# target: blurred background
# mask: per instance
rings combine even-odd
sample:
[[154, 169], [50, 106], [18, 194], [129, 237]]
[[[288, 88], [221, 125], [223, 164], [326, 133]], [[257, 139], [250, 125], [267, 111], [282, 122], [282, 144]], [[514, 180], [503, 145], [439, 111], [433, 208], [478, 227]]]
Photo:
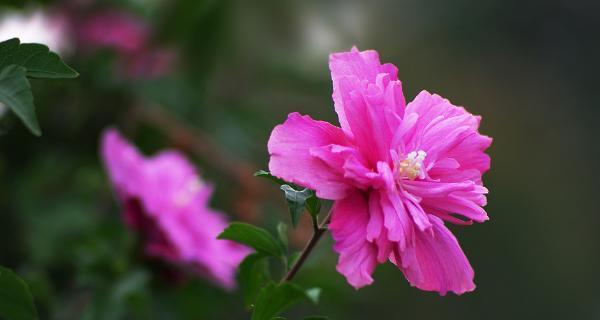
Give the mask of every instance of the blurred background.
[[[98, 155], [99, 133], [108, 126], [116, 126], [148, 155], [164, 148], [178, 148], [193, 160], [202, 176], [217, 186], [212, 206], [228, 213], [231, 219], [256, 223], [272, 230], [278, 221], [288, 219], [286, 206], [277, 186], [251, 176], [256, 169], [267, 169], [266, 145], [271, 129], [293, 111], [337, 123], [331, 98], [328, 53], [352, 48], [379, 50], [382, 61], [396, 64], [408, 101], [423, 89], [437, 93], [483, 117], [481, 132], [495, 138], [491, 148], [492, 168], [483, 178], [490, 191], [487, 209], [491, 221], [467, 228], [452, 227], [476, 272], [477, 291], [458, 297], [437, 295], [411, 288], [400, 272], [388, 264], [377, 268], [374, 284], [356, 292], [335, 270], [336, 258], [328, 236], [298, 275], [298, 283], [324, 288], [320, 305], [300, 304], [287, 314], [292, 319], [309, 314], [322, 314], [336, 319], [600, 319], [600, 248], [598, 199], [600, 170], [598, 74], [600, 70], [600, 4], [595, 1], [465, 1], [418, 0], [402, 1], [246, 1], [226, 0], [0, 1], [0, 41], [19, 35], [24, 42], [45, 42], [81, 74], [77, 80], [32, 82], [43, 135], [35, 138], [10, 112], [2, 115], [0, 127], [0, 264], [13, 268], [31, 285], [41, 319], [247, 319], [239, 293], [228, 293], [203, 280], [173, 281], [165, 264], [141, 255], [139, 240], [125, 227]], [[301, 247], [311, 230], [306, 220], [291, 236], [293, 246]]]

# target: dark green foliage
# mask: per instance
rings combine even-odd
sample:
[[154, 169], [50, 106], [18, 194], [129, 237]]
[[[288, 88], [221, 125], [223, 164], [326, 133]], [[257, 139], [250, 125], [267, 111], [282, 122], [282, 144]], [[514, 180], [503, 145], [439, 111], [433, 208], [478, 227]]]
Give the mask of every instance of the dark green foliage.
[[257, 252], [265, 255], [279, 257], [284, 254], [284, 249], [281, 243], [274, 238], [269, 232], [261, 228], [245, 223], [233, 222], [218, 236], [218, 239], [225, 239], [234, 241], [254, 248]]
[[304, 211], [306, 203], [306, 200], [313, 196], [313, 192], [308, 189], [297, 190], [289, 185], [285, 184], [281, 186], [281, 188], [285, 195], [289, 210], [292, 224], [295, 228], [297, 225], [300, 216]]
[[321, 209], [321, 200], [315, 196], [315, 192], [309, 189], [300, 187], [294, 184], [285, 181], [277, 177], [273, 176], [270, 172], [263, 170], [255, 172], [254, 176], [261, 177], [272, 181], [279, 185], [284, 194], [289, 209], [292, 225], [295, 228], [305, 208], [310, 213], [314, 222]]
[[29, 82], [26, 77], [26, 69], [20, 66], [14, 65], [9, 65], [0, 70], [0, 103], [2, 103], [17, 115], [35, 136], [41, 136], [41, 132], [35, 113], [35, 109], [33, 101], [33, 94], [32, 94]]
[[256, 253], [246, 257], [239, 267], [239, 276], [240, 284], [243, 294], [246, 307], [250, 308], [253, 304], [260, 289], [269, 281], [270, 277], [266, 256]]
[[26, 283], [12, 271], [4, 267], [0, 267], [0, 318], [8, 320], [30, 320], [37, 319], [37, 312], [33, 302], [33, 298]]
[[287, 283], [277, 284], [273, 282], [262, 288], [257, 298], [251, 320], [269, 320], [283, 311], [292, 305], [302, 300], [307, 298], [306, 292], [296, 285], [291, 283]]
[[315, 196], [314, 191], [311, 196], [305, 200], [305, 206], [307, 210], [311, 215], [311, 216], [316, 217], [320, 213], [322, 205], [321, 204], [321, 200]]
[[280, 240], [284, 247], [287, 247], [288, 245], [288, 238], [287, 236], [288, 228], [286, 224], [282, 222], [280, 222], [277, 226], [277, 231], [279, 240]]
[[259, 177], [265, 178], [274, 182], [280, 185], [286, 184], [287, 183], [283, 180], [277, 177], [273, 176], [270, 172], [264, 170], [260, 170], [256, 172], [255, 171], [254, 176]]
[[19, 39], [15, 38], [0, 43], [0, 102], [9, 108], [18, 116], [34, 135], [41, 136], [41, 131], [36, 116], [31, 88], [27, 77], [56, 79], [65, 78], [74, 78], [78, 76], [78, 73], [68, 66], [59, 58], [57, 54], [50, 52], [47, 46], [40, 44], [31, 43], [21, 44]]
[[36, 78], [57, 79], [74, 78], [78, 77], [78, 73], [61, 60], [59, 56], [55, 53], [50, 51], [46, 45], [34, 43], [20, 43], [19, 39], [15, 38], [0, 43], [0, 70], [10, 65], [18, 65], [27, 69], [27, 77]]

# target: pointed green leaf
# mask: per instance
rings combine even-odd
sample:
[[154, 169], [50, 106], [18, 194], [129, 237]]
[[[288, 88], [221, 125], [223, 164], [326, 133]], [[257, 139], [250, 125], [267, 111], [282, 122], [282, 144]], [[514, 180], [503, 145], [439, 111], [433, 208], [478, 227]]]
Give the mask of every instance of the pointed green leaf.
[[285, 195], [291, 217], [293, 227], [296, 227], [300, 216], [303, 212], [305, 208], [305, 204], [306, 200], [312, 196], [312, 190], [308, 189], [304, 189], [299, 191], [295, 189], [289, 185], [285, 184], [281, 186], [281, 188]]
[[315, 196], [314, 191], [312, 195], [312, 196], [307, 199], [305, 203], [306, 208], [310, 214], [314, 217], [315, 217], [320, 213], [321, 207], [321, 200]]
[[18, 116], [34, 135], [39, 136], [42, 134], [36, 117], [32, 94], [29, 82], [26, 77], [26, 71], [23, 67], [15, 65], [9, 65], [0, 70], [0, 102], [9, 108]]
[[251, 320], [269, 320], [278, 315], [290, 306], [307, 297], [305, 292], [298, 286], [289, 282], [278, 284], [272, 282], [260, 290], [256, 303], [254, 311]]
[[248, 255], [242, 262], [239, 267], [239, 280], [241, 289], [244, 299], [245, 306], [248, 308], [254, 303], [261, 287], [265, 285], [269, 281], [270, 277], [267, 260], [265, 255], [258, 253], [253, 253], [255, 254]]
[[0, 69], [10, 65], [19, 65], [27, 70], [26, 77], [39, 78], [74, 78], [78, 76], [78, 73], [63, 62], [57, 54], [50, 51], [46, 45], [34, 43], [27, 43], [21, 44], [18, 38], [14, 38], [0, 43]]
[[12, 271], [4, 267], [0, 267], [0, 318], [11, 320], [22, 320], [37, 319], [37, 312], [28, 285]]
[[264, 170], [260, 170], [256, 172], [255, 171], [254, 176], [259, 177], [260, 177], [271, 180], [272, 181], [279, 185], [282, 185], [287, 183], [283, 180], [274, 176], [269, 172]]
[[280, 243], [267, 231], [249, 224], [237, 222], [232, 222], [218, 237], [218, 239], [225, 239], [230, 240], [247, 245], [255, 249], [259, 253], [270, 256], [281, 257], [284, 253], [284, 249]]

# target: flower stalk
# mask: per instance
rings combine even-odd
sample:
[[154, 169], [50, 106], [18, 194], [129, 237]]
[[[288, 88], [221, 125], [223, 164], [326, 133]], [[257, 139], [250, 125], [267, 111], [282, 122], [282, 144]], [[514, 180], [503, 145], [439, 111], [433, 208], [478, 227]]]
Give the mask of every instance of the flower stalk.
[[313, 232], [312, 236], [303, 249], [298, 259], [290, 269], [281, 280], [281, 283], [291, 281], [302, 266], [307, 258], [311, 253], [315, 246], [327, 230], [327, 226], [331, 220], [332, 209], [330, 209], [321, 223], [316, 223], [316, 218], [313, 219]]

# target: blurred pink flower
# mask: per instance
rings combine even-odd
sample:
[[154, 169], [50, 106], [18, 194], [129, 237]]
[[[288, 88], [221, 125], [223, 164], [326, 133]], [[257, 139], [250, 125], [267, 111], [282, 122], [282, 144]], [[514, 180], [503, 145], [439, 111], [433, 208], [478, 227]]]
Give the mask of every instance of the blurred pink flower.
[[[270, 156], [269, 168], [274, 175], [304, 187], [314, 189], [319, 197], [335, 201], [330, 229], [335, 242], [334, 249], [340, 254], [337, 269], [355, 289], [370, 284], [373, 280], [371, 276], [377, 264], [389, 260], [400, 269], [411, 284], [423, 290], [437, 291], [442, 295], [449, 291], [459, 294], [474, 290], [474, 272], [454, 236], [444, 225], [444, 221], [463, 225], [487, 220], [488, 216], [482, 208], [486, 203], [487, 190], [482, 184], [481, 176], [490, 167], [490, 159], [483, 151], [491, 145], [491, 138], [478, 134], [480, 118], [469, 113], [463, 108], [455, 106], [440, 96], [423, 91], [410, 103], [406, 105], [396, 67], [391, 64], [380, 64], [377, 51], [360, 52], [354, 47], [351, 52], [331, 54], [329, 63], [333, 82], [333, 101], [342, 128], [295, 113], [290, 114], [286, 122], [273, 129], [268, 145]], [[459, 219], [453, 215], [460, 215], [468, 220]]]
[[141, 20], [134, 16], [126, 13], [114, 10], [107, 10], [92, 14], [77, 25], [79, 41], [83, 47], [92, 50], [107, 48], [115, 50], [118, 54], [119, 62], [119, 73], [127, 77], [138, 78], [155, 78], [166, 74], [172, 69], [176, 56], [174, 51], [164, 48], [156, 48], [151, 45], [151, 28]]
[[118, 11], [105, 11], [99, 13], [93, 14], [82, 22], [78, 29], [78, 36], [82, 44], [94, 48], [112, 48], [118, 51], [122, 54], [134, 54], [142, 50], [148, 40], [149, 30], [147, 26], [135, 17]]
[[161, 258], [172, 263], [187, 265], [201, 275], [226, 288], [233, 288], [235, 284], [235, 274], [237, 266], [250, 251], [245, 247], [230, 241], [215, 239], [228, 223], [224, 215], [208, 207], [213, 188], [202, 181], [191, 164], [177, 151], [164, 151], [151, 158], [143, 157], [135, 147], [131, 145], [114, 129], [107, 129], [102, 136], [101, 154], [117, 196], [123, 206], [125, 222], [133, 229], [141, 234], [145, 242], [145, 250], [148, 255]]

